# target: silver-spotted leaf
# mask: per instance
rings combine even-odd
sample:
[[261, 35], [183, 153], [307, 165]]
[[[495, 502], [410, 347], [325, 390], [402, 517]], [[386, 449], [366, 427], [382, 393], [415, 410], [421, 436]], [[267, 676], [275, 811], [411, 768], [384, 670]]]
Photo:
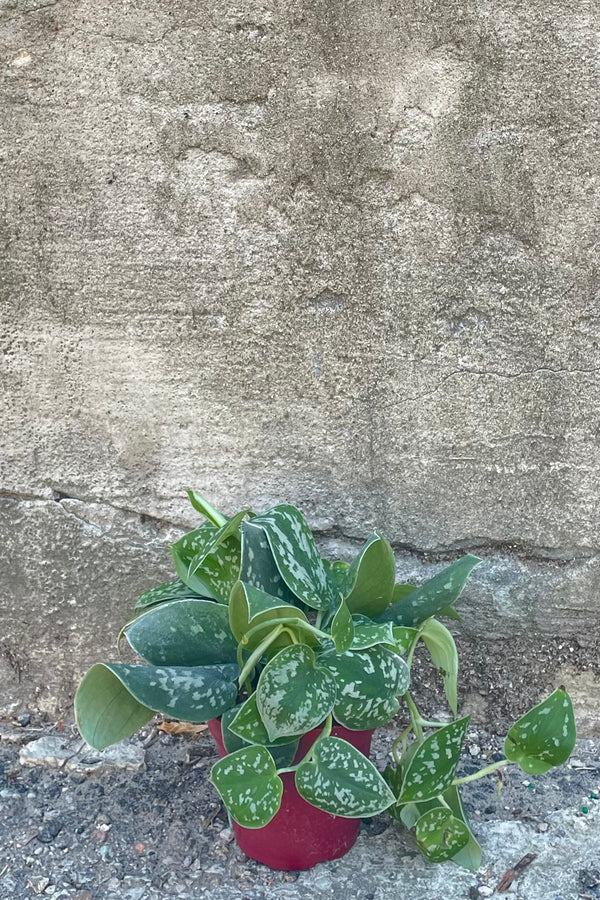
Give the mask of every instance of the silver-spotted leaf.
[[280, 807], [283, 790], [283, 783], [277, 773], [274, 760], [266, 747], [254, 745], [242, 748], [218, 761], [213, 767], [211, 773], [211, 780], [219, 792], [227, 809], [234, 820], [241, 826], [252, 829], [264, 827], [275, 815]]
[[318, 665], [313, 650], [305, 644], [297, 644], [283, 649], [269, 661], [261, 673], [256, 689], [257, 707], [261, 718], [265, 725], [270, 741], [287, 736], [296, 736], [320, 725], [333, 709], [338, 694], [335, 678], [328, 669]]
[[314, 745], [311, 759], [301, 763], [296, 772], [295, 781], [298, 792], [308, 803], [332, 814], [349, 818], [356, 818], [375, 815], [390, 806], [394, 801], [394, 795], [374, 765], [358, 750], [341, 738], [328, 737], [317, 741]]
[[455, 717], [457, 713], [457, 694], [458, 656], [454, 638], [448, 629], [435, 618], [430, 618], [422, 625], [421, 636], [425, 643], [434, 664], [443, 679], [444, 689], [448, 703]]
[[382, 614], [377, 617], [377, 621], [391, 621], [396, 625], [416, 626], [420, 624], [457, 600], [471, 572], [482, 560], [474, 555], [468, 554], [455, 562], [414, 590], [408, 593], [385, 610]]
[[469, 829], [461, 820], [454, 817], [451, 810], [446, 807], [439, 806], [423, 814], [416, 823], [415, 836], [419, 847], [428, 860], [435, 862], [440, 862], [449, 860], [468, 844], [470, 835]]
[[555, 766], [561, 765], [568, 759], [575, 745], [576, 731], [572, 702], [566, 691], [559, 688], [541, 703], [534, 707], [513, 725], [507, 735], [504, 747], [506, 758], [517, 764], [529, 775], [542, 774]]
[[192, 598], [198, 596], [187, 584], [180, 580], [176, 580], [159, 585], [144, 592], [138, 599], [136, 603], [136, 609], [148, 607], [156, 604], [173, 600]]
[[369, 538], [352, 564], [347, 571], [344, 592], [347, 606], [352, 613], [361, 613], [373, 618], [384, 611], [392, 602], [396, 569], [394, 554], [388, 541], [375, 531]]
[[228, 722], [229, 730], [249, 744], [258, 744], [268, 746], [277, 746], [286, 745], [298, 740], [301, 735], [293, 736], [284, 736], [272, 742], [258, 711], [256, 693], [255, 691], [241, 706], [236, 707], [236, 713]]
[[352, 646], [354, 635], [354, 624], [349, 610], [342, 597], [331, 624], [330, 632], [336, 649], [338, 653], [343, 653]]
[[180, 599], [155, 606], [133, 621], [124, 632], [132, 648], [150, 664], [158, 666], [202, 666], [236, 661], [237, 644], [230, 630], [227, 607], [206, 599]]
[[410, 674], [406, 663], [393, 652], [379, 645], [363, 651], [350, 651], [340, 654], [330, 650], [319, 655], [319, 663], [331, 672], [338, 687], [337, 699], [333, 711], [336, 721], [352, 730], [364, 730], [381, 726], [390, 721], [399, 709], [397, 697], [405, 693], [409, 686]]
[[443, 798], [450, 808], [455, 817], [462, 821], [469, 831], [469, 839], [466, 845], [457, 853], [452, 858], [452, 862], [473, 871], [477, 871], [481, 865], [482, 857], [482, 851], [480, 846], [472, 832], [469, 820], [463, 806], [459, 788], [454, 785], [452, 785], [443, 792]]
[[253, 525], [262, 527], [266, 535], [278, 569], [288, 587], [297, 598], [311, 608], [326, 611], [335, 603], [335, 592], [318, 551], [309, 527], [299, 510], [291, 505], [282, 504], [254, 518]]
[[254, 525], [252, 521], [245, 521], [241, 527], [241, 554], [240, 581], [250, 585], [290, 605], [300, 606], [301, 603], [288, 587], [278, 569], [265, 532], [260, 526]]
[[[239, 577], [241, 555], [239, 538], [236, 533], [223, 537], [229, 527], [229, 523], [219, 529], [207, 521], [196, 530], [185, 535], [170, 547], [178, 577], [197, 594], [215, 599], [221, 603], [227, 604], [231, 589]], [[202, 565], [195, 565], [198, 559], [202, 559]]]
[[[237, 549], [241, 543], [241, 537], [240, 530], [242, 522], [248, 513], [248, 510], [242, 510], [227, 521], [213, 533], [211, 540], [206, 542], [204, 546], [200, 546], [193, 558], [191, 560], [188, 569], [188, 576], [192, 576], [201, 569], [207, 557], [228, 540], [230, 548]], [[239, 554], [237, 554], [237, 559], [239, 564]]]
[[443, 792], [453, 781], [470, 717], [467, 716], [439, 729], [425, 739], [417, 748], [405, 769], [402, 789], [398, 801], [399, 803], [416, 802], [427, 800]]
[[[119, 689], [117, 682], [140, 704], [148, 709], [189, 722], [205, 722], [220, 715], [235, 704], [238, 690], [236, 680], [239, 674], [238, 665], [230, 664], [188, 667], [184, 666], [154, 666], [115, 664], [97, 664], [88, 672], [81, 685], [80, 708], [86, 706], [85, 739], [99, 750], [118, 739], [113, 737], [113, 728], [110, 722]], [[93, 693], [95, 698], [92, 705], [88, 699]]]
[[373, 623], [368, 621], [364, 622], [357, 622], [358, 617], [354, 616], [354, 636], [351, 647], [352, 650], [361, 650], [370, 648], [380, 644], [385, 645], [395, 645], [394, 630], [392, 623]]

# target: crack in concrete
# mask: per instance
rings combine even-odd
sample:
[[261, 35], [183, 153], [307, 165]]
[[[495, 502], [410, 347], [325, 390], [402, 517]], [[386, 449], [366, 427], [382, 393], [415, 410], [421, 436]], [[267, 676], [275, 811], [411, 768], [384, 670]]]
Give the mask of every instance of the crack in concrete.
[[[600, 556], [600, 548], [586, 546], [566, 548], [533, 545], [479, 536], [455, 541], [444, 547], [427, 548], [405, 541], [390, 541], [392, 549], [398, 553], [407, 553], [429, 563], [450, 561], [468, 553], [506, 556], [526, 560], [565, 566], [570, 563], [591, 561]], [[75, 519], [86, 528], [100, 536], [106, 533], [101, 527], [89, 521], [69, 507], [65, 506], [64, 501], [72, 501], [93, 506], [103, 507], [137, 518], [141, 524], [151, 523], [158, 529], [172, 528], [184, 532], [192, 529], [180, 522], [175, 522], [127, 507], [121, 507], [104, 500], [76, 497], [54, 489], [52, 498], [36, 494], [0, 492], [0, 501], [5, 500], [16, 503], [37, 503], [42, 505], [55, 504], [67, 515]], [[358, 548], [364, 544], [366, 536], [349, 533], [337, 526], [324, 529], [314, 529], [313, 533], [317, 539], [335, 539], [347, 542]]]
[[567, 369], [547, 367], [538, 367], [539, 368], [514, 373], [485, 370], [463, 369], [450, 372], [441, 379], [436, 386], [429, 391], [409, 397], [404, 397], [397, 401], [390, 401], [379, 408], [385, 409], [428, 399], [438, 393], [445, 383], [451, 379], [460, 376], [489, 377], [510, 380], [533, 376], [541, 373], [555, 375], [559, 377], [564, 376], [582, 374], [600, 374], [600, 367], [586, 369], [582, 368]]

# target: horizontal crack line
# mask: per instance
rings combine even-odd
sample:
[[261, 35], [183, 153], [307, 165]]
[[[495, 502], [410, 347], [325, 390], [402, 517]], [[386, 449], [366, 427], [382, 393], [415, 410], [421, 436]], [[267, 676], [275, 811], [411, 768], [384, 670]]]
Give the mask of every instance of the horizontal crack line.
[[[590, 561], [600, 556], [600, 548], [585, 546], [564, 548], [548, 546], [537, 546], [521, 542], [493, 539], [482, 536], [455, 541], [443, 547], [423, 547], [407, 541], [390, 540], [391, 547], [397, 553], [410, 554], [423, 562], [432, 563], [450, 561], [468, 553], [484, 556], [494, 555], [557, 565]], [[79, 503], [102, 507], [137, 518], [141, 524], [150, 523], [159, 528], [171, 528], [184, 532], [192, 528], [181, 522], [175, 522], [128, 507], [118, 506], [105, 500], [76, 497], [53, 488], [53, 498], [37, 494], [0, 491], [0, 501], [5, 500], [15, 503], [33, 503], [59, 506], [64, 513], [79, 521], [84, 527], [91, 528], [99, 536], [105, 533], [102, 528], [66, 506], [63, 502], [71, 500]], [[364, 544], [367, 535], [350, 534], [337, 526], [325, 529], [316, 529], [312, 532], [318, 540], [336, 539], [350, 543], [357, 549]]]

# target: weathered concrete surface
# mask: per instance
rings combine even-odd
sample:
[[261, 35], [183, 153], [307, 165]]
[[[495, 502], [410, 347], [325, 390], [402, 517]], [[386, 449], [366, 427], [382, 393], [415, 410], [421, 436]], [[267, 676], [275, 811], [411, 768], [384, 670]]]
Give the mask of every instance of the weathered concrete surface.
[[[182, 488], [194, 485], [227, 511], [248, 503], [260, 509], [284, 498], [300, 505], [324, 535], [356, 540], [379, 526], [398, 547], [401, 566], [422, 577], [421, 558], [473, 549], [489, 561], [478, 577], [485, 598], [465, 627], [473, 637], [501, 635], [504, 649], [493, 656], [510, 684], [506, 654], [522, 660], [528, 629], [572, 642], [581, 662], [598, 667], [599, 441], [599, 175], [598, 6], [590, 0], [365, 3], [332, 0], [146, 3], [0, 0], [1, 172], [0, 365], [4, 403], [0, 436], [3, 556], [0, 613], [3, 685], [0, 706], [38, 701], [57, 709], [88, 662], [104, 653], [135, 592], [167, 573], [164, 545], [171, 525], [191, 525]], [[561, 679], [566, 660], [549, 655], [543, 668]]]

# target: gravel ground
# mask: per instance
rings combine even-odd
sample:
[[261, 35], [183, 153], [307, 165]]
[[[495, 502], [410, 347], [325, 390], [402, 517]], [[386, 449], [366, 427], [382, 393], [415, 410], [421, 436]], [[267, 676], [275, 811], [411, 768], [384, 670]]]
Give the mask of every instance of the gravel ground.
[[[364, 822], [356, 847], [342, 860], [322, 864], [307, 872], [277, 872], [248, 859], [237, 849], [225, 812], [207, 776], [217, 754], [209, 734], [175, 736], [159, 732], [155, 721], [127, 743], [145, 757], [145, 767], [138, 771], [109, 768], [85, 775], [85, 753], [58, 768], [22, 765], [19, 756], [37, 738], [54, 736], [78, 750], [74, 727], [37, 722], [34, 715], [0, 723], [0, 899], [28, 900], [37, 895], [61, 900], [161, 900], [165, 898], [228, 900], [259, 900], [272, 897], [332, 900], [353, 896], [363, 900], [394, 898], [446, 900], [492, 896], [502, 875], [529, 852], [537, 856], [513, 882], [510, 895], [525, 900], [566, 900], [600, 898], [600, 799], [600, 740], [580, 741], [568, 766], [530, 781], [515, 766], [508, 770], [500, 795], [495, 776], [467, 785], [464, 794], [476, 833], [484, 848], [484, 864], [478, 873], [470, 873], [451, 864], [433, 866], [422, 859], [410, 836], [385, 814]], [[501, 741], [481, 731], [471, 731], [463, 761], [462, 775], [486, 765], [500, 751]], [[393, 733], [382, 729], [375, 736], [372, 755], [378, 765], [385, 766]]]

